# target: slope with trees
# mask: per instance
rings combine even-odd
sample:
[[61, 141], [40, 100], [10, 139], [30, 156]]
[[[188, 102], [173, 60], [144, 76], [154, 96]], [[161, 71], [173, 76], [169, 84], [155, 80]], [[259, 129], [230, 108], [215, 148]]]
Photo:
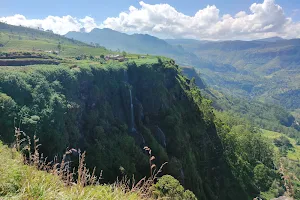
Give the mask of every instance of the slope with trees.
[[[103, 171], [103, 182], [112, 184], [118, 177], [131, 176], [134, 174], [137, 179], [151, 175], [148, 170], [149, 162], [148, 156], [142, 147], [149, 146], [156, 157], [154, 167], [168, 162], [161, 174], [170, 174], [178, 180], [167, 177], [161, 178], [154, 187], [158, 189], [156, 197], [172, 196], [174, 191], [182, 198], [194, 196], [179, 185], [178, 181], [186, 188], [194, 192], [198, 199], [250, 199], [269, 189], [271, 180], [277, 180], [277, 171], [273, 169], [274, 152], [270, 143], [263, 139], [258, 129], [241, 118], [223, 117], [211, 107], [212, 101], [203, 97], [196, 83], [204, 83], [199, 79], [188, 79], [183, 75], [179, 66], [171, 59], [160, 57], [134, 55], [126, 53], [126, 61], [106, 60], [104, 54], [116, 53], [100, 47], [69, 43], [64, 47], [64, 42], [54, 39], [49, 43], [57, 48], [61, 43], [61, 51], [56, 57], [62, 61], [57, 65], [44, 64], [20, 66], [8, 66], [0, 67], [0, 139], [6, 143], [14, 142], [14, 126], [20, 127], [29, 136], [34, 139], [35, 134], [43, 145], [39, 148], [45, 157], [52, 158], [57, 154], [60, 160], [68, 147], [87, 152], [86, 166], [91, 169], [96, 166], [96, 175]], [[37, 49], [29, 51], [27, 45], [33, 41], [18, 43], [15, 38], [9, 38], [10, 33], [3, 31], [4, 35], [26, 50], [29, 56], [36, 56]], [[13, 52], [13, 46], [5, 46], [1, 49], [4, 53]], [[48, 39], [41, 36], [35, 44]], [[72, 52], [74, 48], [82, 50], [81, 54]], [[75, 167], [78, 161], [75, 157], [72, 163]], [[174, 190], [165, 190], [170, 186], [175, 186]], [[262, 183], [261, 176], [269, 178]], [[193, 69], [184, 72], [194, 74]], [[239, 123], [233, 124], [239, 119]]]

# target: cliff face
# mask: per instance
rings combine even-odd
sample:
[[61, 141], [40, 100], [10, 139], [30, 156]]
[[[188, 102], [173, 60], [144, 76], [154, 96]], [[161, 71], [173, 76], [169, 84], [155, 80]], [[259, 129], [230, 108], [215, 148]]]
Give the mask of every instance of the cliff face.
[[30, 135], [37, 134], [42, 145], [41, 149], [48, 157], [63, 153], [66, 147], [73, 148], [79, 148], [87, 151], [87, 163], [89, 167], [97, 166], [98, 172], [103, 169], [103, 177], [105, 181], [112, 181], [124, 173], [133, 174], [139, 177], [148, 174], [147, 157], [141, 147], [149, 145], [157, 159], [157, 165], [167, 161], [168, 165], [164, 168], [164, 172], [172, 175], [181, 181], [186, 188], [191, 190], [201, 199], [248, 199], [232, 175], [223, 155], [223, 149], [214, 124], [212, 111], [200, 94], [199, 89], [192, 85], [189, 80], [180, 74], [177, 66], [171, 61], [160, 61], [150, 64], [140, 64], [130, 63], [126, 65], [117, 67], [113, 65], [105, 67], [89, 66], [69, 67], [65, 66], [37, 67], [30, 67], [26, 70], [4, 70], [0, 72], [0, 102], [2, 106], [0, 116], [0, 138], [7, 142], [13, 142], [12, 123], [14, 117], [21, 120], [21, 129]]

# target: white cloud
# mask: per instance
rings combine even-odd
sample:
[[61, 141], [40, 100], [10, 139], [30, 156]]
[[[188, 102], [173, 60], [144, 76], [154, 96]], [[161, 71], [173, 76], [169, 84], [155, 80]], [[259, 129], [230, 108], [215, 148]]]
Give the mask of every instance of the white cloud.
[[55, 16], [49, 16], [44, 19], [28, 19], [24, 16], [19, 14], [15, 14], [17, 15], [6, 17], [0, 17], [0, 21], [10, 24], [19, 26], [20, 25], [33, 28], [38, 28], [46, 30], [51, 30], [55, 33], [63, 35], [70, 31], [80, 31], [81, 28], [86, 28], [84, 29], [88, 32], [93, 29], [98, 27], [95, 22], [93, 18], [86, 16], [86, 17], [82, 19], [78, 19], [69, 15], [61, 17]]
[[169, 4], [156, 4], [152, 5], [141, 1], [138, 8], [130, 6], [128, 10], [120, 13], [118, 17], [109, 17], [101, 24], [97, 24], [94, 19], [88, 16], [82, 19], [78, 19], [68, 15], [63, 17], [49, 16], [44, 19], [27, 19], [21, 15], [16, 15], [8, 17], [1, 17], [0, 21], [5, 21], [10, 24], [27, 26], [35, 28], [40, 27], [46, 30], [50, 29], [59, 34], [64, 34], [70, 31], [80, 31], [83, 27], [88, 32], [95, 28], [104, 27], [113, 29], [118, 31], [130, 33], [143, 33], [172, 38], [187, 38], [221, 40], [232, 39], [252, 39], [277, 36], [288, 38], [300, 37], [300, 22], [295, 22], [290, 18], [286, 16], [282, 8], [274, 2], [276, 0], [264, 0], [264, 3], [255, 3], [250, 6], [248, 11], [241, 11], [233, 15], [227, 14], [220, 16], [220, 10], [214, 5], [210, 5], [200, 10], [193, 16], [186, 15], [178, 11]]
[[[215, 40], [222, 39], [252, 39], [272, 36], [293, 37], [300, 37], [299, 30], [300, 22], [292, 22], [291, 18], [285, 16], [283, 9], [272, 0], [264, 0], [261, 4], [255, 3], [250, 6], [250, 13], [243, 11], [238, 12], [234, 17], [228, 14], [221, 16], [218, 8], [213, 5], [200, 10], [193, 16], [189, 16], [184, 14], [167, 4], [159, 4], [153, 5], [147, 4], [142, 1], [140, 3], [141, 8], [130, 7], [128, 12], [121, 12], [118, 17], [107, 18], [103, 23], [105, 27], [124, 32], [150, 33], [156, 35], [163, 35], [176, 38], [179, 37], [190, 37], [200, 39], [211, 39]], [[292, 32], [289, 31], [297, 28]]]

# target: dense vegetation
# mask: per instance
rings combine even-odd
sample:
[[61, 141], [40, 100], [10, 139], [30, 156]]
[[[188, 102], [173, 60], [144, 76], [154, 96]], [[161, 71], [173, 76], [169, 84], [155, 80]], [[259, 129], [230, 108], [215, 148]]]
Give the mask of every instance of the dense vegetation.
[[262, 101], [267, 103], [278, 104], [285, 108], [293, 110], [298, 109], [300, 105], [299, 98], [300, 73], [299, 69], [300, 39], [286, 40], [273, 38], [275, 39], [268, 41], [235, 41], [213, 42], [195, 42], [175, 41], [169, 43], [180, 45], [187, 51], [196, 54], [201, 61], [196, 67], [200, 69], [207, 83], [217, 89], [232, 95]]
[[[254, 100], [250, 101], [246, 99], [232, 97], [223, 94], [211, 88], [207, 87], [200, 78], [196, 71], [192, 68], [183, 67], [183, 73], [190, 77], [194, 83], [200, 87], [203, 95], [213, 101], [211, 105], [215, 108], [214, 112], [218, 119], [226, 124], [219, 123], [219, 133], [223, 137], [222, 141], [225, 142], [225, 152], [228, 156], [230, 162], [234, 165], [238, 161], [230, 159], [237, 157], [242, 158], [243, 162], [239, 162], [238, 166], [246, 165], [245, 169], [252, 171], [254, 180], [247, 182], [254, 182], [260, 189], [262, 198], [269, 199], [284, 195], [293, 197], [299, 199], [299, 151], [300, 137], [299, 126], [292, 115], [282, 108], [278, 106], [262, 103]], [[247, 156], [251, 155], [251, 158], [260, 155], [262, 151], [258, 149], [262, 146], [264, 146], [265, 153], [269, 154], [268, 158], [272, 163], [268, 165], [257, 165], [250, 161]], [[262, 162], [259, 158], [256, 163]], [[221, 133], [227, 129], [224, 135]], [[265, 137], [271, 139], [267, 141]], [[253, 151], [256, 148], [258, 152]], [[273, 130], [268, 131], [264, 129]], [[244, 176], [242, 179], [246, 179]]]
[[[165, 171], [184, 182], [185, 186], [193, 191], [201, 198], [212, 198], [209, 196], [230, 195], [235, 195], [234, 189], [239, 187], [235, 181], [231, 181], [233, 186], [221, 185], [224, 181], [233, 179], [222, 155], [222, 148], [211, 118], [209, 108], [205, 108], [206, 102], [201, 96], [196, 86], [190, 88], [188, 80], [177, 73], [178, 67], [167, 60], [163, 62], [160, 59], [157, 63], [137, 65], [131, 62], [124, 66], [114, 62], [109, 63], [104, 66], [100, 65], [71, 67], [62, 65], [54, 66], [35, 66], [23, 68], [3, 68], [0, 75], [1, 99], [2, 108], [1, 113], [1, 138], [6, 142], [13, 142], [12, 130], [14, 118], [16, 118], [22, 129], [31, 136], [36, 133], [43, 145], [41, 149], [44, 154], [50, 157], [63, 152], [67, 147], [87, 150], [87, 163], [89, 167], [97, 166], [98, 174], [102, 169], [104, 181], [114, 181], [117, 176], [122, 176], [120, 166], [128, 175], [135, 174], [136, 178], [148, 173], [147, 166], [147, 158], [139, 146], [150, 145], [159, 162], [170, 161]], [[134, 110], [134, 129], [132, 126], [130, 106], [130, 91], [132, 91]], [[242, 193], [238, 195], [246, 195]]]
[[[30, 157], [32, 157], [24, 163], [24, 156], [19, 152], [17, 146], [9, 148], [0, 142], [0, 157], [2, 162], [0, 164], [0, 195], [1, 199], [53, 199], [62, 200], [60, 199], [97, 200], [112, 200], [116, 199], [121, 200], [126, 200], [155, 199], [162, 197], [175, 199], [192, 200], [196, 199], [195, 195], [190, 190], [184, 190], [180, 182], [169, 175], [163, 176], [154, 184], [155, 177], [150, 177], [143, 182], [139, 181], [133, 185], [129, 185], [130, 179], [123, 179], [111, 184], [99, 184], [101, 177], [97, 177], [89, 172], [84, 165], [84, 153], [80, 155], [80, 164], [76, 173], [70, 172], [68, 168], [61, 166], [68, 163], [57, 163], [51, 166], [39, 158], [39, 153], [37, 147]], [[75, 175], [82, 177], [76, 180], [71, 177]], [[25, 142], [18, 143], [19, 147]]]
[[32, 51], [42, 53], [49, 52], [54, 53], [58, 53], [62, 56], [78, 56], [83, 54], [97, 56], [103, 54], [112, 53], [105, 48], [99, 46], [95, 47], [75, 40], [69, 39], [59, 35], [54, 34], [50, 32], [37, 30], [23, 27], [19, 26], [13, 26], [0, 22], [0, 52], [7, 52]]
[[208, 99], [212, 100], [212, 106], [218, 111], [224, 112], [231, 116], [232, 116], [232, 123], [241, 124], [245, 119], [253, 125], [264, 129], [271, 130], [283, 133], [300, 141], [300, 127], [297, 121], [297, 115], [295, 118], [292, 114], [282, 107], [275, 105], [263, 103], [255, 100], [249, 100], [245, 98], [239, 98], [229, 95], [223, 93], [207, 86], [200, 77], [200, 75], [194, 68], [188, 67], [182, 67], [182, 72], [188, 77], [194, 81], [197, 86], [201, 89], [203, 95]]
[[264, 40], [252, 41], [224, 41], [216, 42], [179, 39], [165, 41], [149, 35], [143, 35], [139, 34], [129, 35], [108, 29], [95, 29], [90, 33], [69, 32], [66, 36], [72, 38], [88, 43], [98, 44], [110, 49], [145, 54], [161, 55], [173, 58], [181, 65], [190, 65], [194, 66], [201, 71], [203, 79], [212, 87], [226, 93], [231, 95], [249, 99], [255, 99], [263, 102], [280, 105], [288, 109], [294, 110], [299, 109], [300, 90], [299, 86], [300, 74], [299, 67], [300, 43], [300, 39], [289, 40], [285, 40], [278, 38], [272, 38]]
[[[194, 193], [198, 199], [251, 199], [259, 195], [265, 198], [270, 196], [275, 197], [285, 194], [297, 197], [297, 182], [293, 183], [294, 191], [291, 192], [280, 178], [288, 173], [279, 170], [279, 165], [289, 165], [283, 168], [295, 175], [299, 172], [290, 170], [290, 165], [296, 166], [296, 162], [290, 162], [292, 149], [297, 143], [297, 131], [292, 127], [295, 118], [281, 108], [227, 97], [216, 91], [209, 89], [199, 77], [188, 79], [181, 72], [191, 76], [197, 72], [190, 68], [180, 69], [173, 60], [161, 57], [141, 56], [123, 53], [128, 60], [124, 62], [105, 60], [104, 55], [113, 53], [97, 45], [91, 46], [46, 32], [1, 24], [4, 29], [1, 33], [3, 42], [0, 57], [17, 61], [24, 59], [39, 59], [38, 65], [23, 64], [27, 66], [0, 66], [0, 139], [9, 144], [15, 140], [14, 127], [19, 127], [33, 139], [35, 134], [39, 139], [41, 152], [51, 160], [57, 154], [60, 161], [67, 149], [75, 149], [87, 152], [86, 163], [88, 168], [96, 167], [96, 174], [102, 173], [102, 183], [114, 183], [117, 177], [134, 177], [138, 180], [145, 176], [149, 176], [149, 157], [142, 147], [149, 146], [152, 150], [156, 166], [168, 162], [161, 173], [174, 176], [163, 176], [154, 186], [154, 198], [195, 199]], [[265, 138], [261, 128], [283, 131], [286, 135], [296, 138], [295, 142], [288, 138], [277, 137], [273, 142]], [[21, 189], [26, 182], [26, 179], [13, 180], [13, 184], [20, 184]], [[46, 64], [41, 62], [50, 59], [58, 60], [56, 64]], [[78, 158], [71, 157], [73, 167], [78, 166]], [[35, 34], [36, 39], [27, 37], [29, 31]], [[15, 44], [20, 44], [20, 52], [15, 52]], [[202, 93], [212, 100], [203, 97], [198, 86], [202, 89]], [[4, 177], [2, 183], [6, 184], [8, 177]], [[34, 44], [39, 44], [42, 49], [37, 49]], [[282, 156], [287, 162], [280, 162]], [[19, 173], [23, 168], [18, 165]], [[20, 41], [27, 38], [24, 44]], [[19, 192], [12, 189], [13, 193]], [[15, 35], [20, 35], [20, 39]]]
[[75, 199], [101, 199], [105, 200], [110, 199], [115, 199], [134, 200], [141, 199], [137, 193], [130, 193], [126, 194], [121, 188], [113, 187], [113, 185], [102, 185], [84, 188], [78, 185], [75, 185], [71, 187], [67, 187], [61, 179], [57, 176], [38, 170], [33, 166], [28, 166], [23, 164], [21, 155], [14, 149], [11, 149], [3, 145], [0, 141], [0, 156], [1, 160], [0, 167], [0, 198], [3, 199]]

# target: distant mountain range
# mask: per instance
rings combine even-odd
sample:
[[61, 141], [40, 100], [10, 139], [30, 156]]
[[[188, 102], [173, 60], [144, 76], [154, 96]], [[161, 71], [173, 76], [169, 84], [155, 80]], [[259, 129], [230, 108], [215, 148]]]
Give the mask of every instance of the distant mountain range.
[[199, 68], [204, 78], [209, 85], [231, 94], [250, 98], [265, 102], [279, 104], [289, 109], [295, 110], [300, 108], [300, 39], [285, 40], [277, 38], [275, 42], [274, 38], [267, 41], [235, 41], [209, 42], [202, 44], [188, 44], [182, 43], [180, 44], [186, 51], [191, 52], [198, 56], [203, 63], [195, 67]]
[[69, 32], [66, 37], [71, 38], [88, 43], [98, 44], [112, 50], [127, 51], [133, 53], [160, 55], [166, 56], [175, 59], [180, 65], [189, 66], [193, 66], [200, 70], [202, 76], [207, 83], [214, 88], [233, 95], [245, 97], [265, 102], [279, 104], [289, 109], [297, 111], [300, 107], [300, 39], [285, 40], [279, 37], [268, 38], [251, 41], [201, 41], [190, 39], [169, 39], [163, 40], [149, 35], [137, 34], [130, 35], [109, 29], [94, 29], [91, 33]]
[[275, 42], [279, 41], [284, 40], [283, 38], [279, 37], [269, 37], [271, 38], [267, 38], [256, 40], [256, 41], [271, 42]]
[[165, 41], [147, 34], [136, 34], [130, 35], [105, 28], [106, 29], [93, 29], [90, 33], [78, 32], [70, 32], [65, 35], [66, 37], [81, 41], [90, 44], [103, 46], [111, 50], [118, 51], [124, 51], [132, 53], [145, 54], [160, 55], [176, 59], [179, 63], [184, 65], [194, 63], [192, 64], [197, 64], [199, 61], [198, 57], [192, 53], [186, 51], [181, 47], [172, 45]]

